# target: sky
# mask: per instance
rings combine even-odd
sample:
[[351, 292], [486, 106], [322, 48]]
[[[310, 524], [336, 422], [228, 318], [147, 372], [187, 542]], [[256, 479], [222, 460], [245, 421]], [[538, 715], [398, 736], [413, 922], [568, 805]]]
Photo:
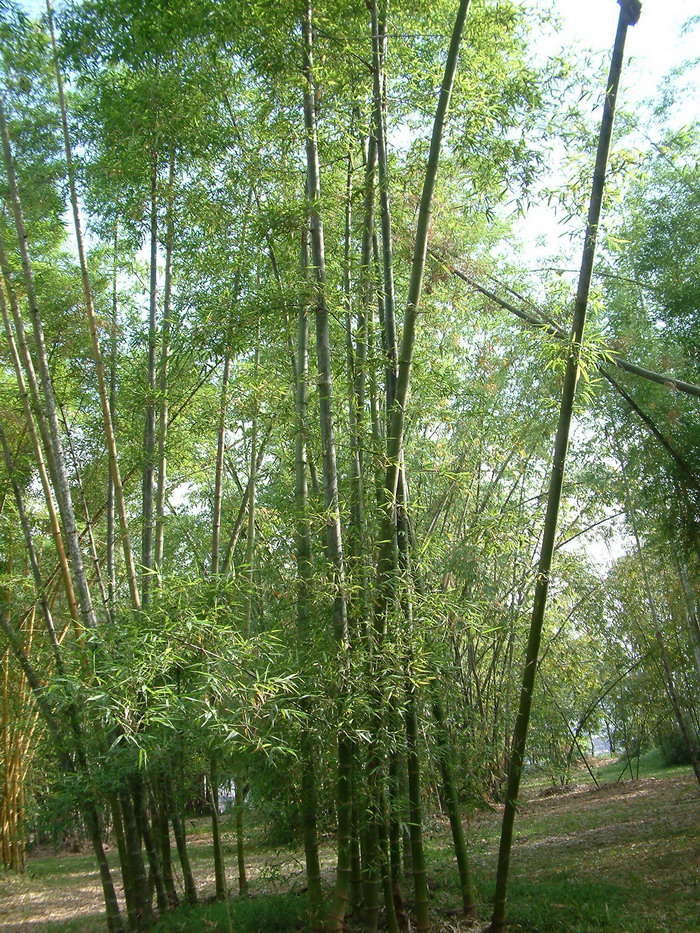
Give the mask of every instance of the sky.
[[[648, 0], [643, 4], [639, 23], [628, 29], [625, 48], [625, 60], [618, 99], [618, 108], [642, 114], [657, 97], [660, 84], [673, 69], [700, 56], [700, 24], [683, 34], [683, 25], [694, 16], [700, 17], [700, 4], [695, 0]], [[521, 0], [523, 6], [547, 9], [551, 6], [561, 20], [561, 30], [542, 36], [537, 47], [538, 56], [554, 55], [566, 47], [598, 53], [605, 62], [604, 69], [606, 74], [619, 16], [619, 4], [613, 0]], [[576, 238], [577, 229], [570, 223], [564, 223], [553, 207], [542, 204], [530, 209], [526, 219], [515, 226], [524, 241], [529, 258], [528, 265], [533, 267], [560, 251], [577, 256], [581, 246], [569, 242], [569, 236]], [[684, 94], [670, 119], [674, 128], [678, 128], [700, 117], [698, 108], [700, 68], [696, 67], [685, 80], [695, 84], [694, 91]], [[564, 181], [558, 177], [554, 166], [551, 186], [556, 187]]]
[[[623, 91], [632, 99], [643, 100], [653, 94], [661, 78], [684, 59], [693, 57], [698, 51], [698, 33], [680, 38], [683, 23], [695, 15], [700, 14], [700, 7], [695, 0], [647, 0], [643, 5], [639, 23], [627, 31], [626, 52], [630, 59], [626, 67]], [[603, 51], [612, 47], [620, 6], [613, 0], [560, 0], [554, 5], [563, 21], [561, 36], [567, 42], [579, 43], [583, 48]]]

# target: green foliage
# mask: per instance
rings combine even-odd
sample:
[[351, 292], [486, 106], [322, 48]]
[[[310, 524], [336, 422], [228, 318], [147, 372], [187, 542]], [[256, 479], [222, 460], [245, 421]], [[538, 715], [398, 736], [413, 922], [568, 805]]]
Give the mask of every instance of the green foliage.
[[[657, 739], [664, 762], [667, 766], [689, 765], [691, 762], [689, 749], [677, 724], [668, 724], [657, 733]], [[694, 749], [697, 756], [700, 752], [700, 736], [696, 735], [690, 739], [694, 741]]]

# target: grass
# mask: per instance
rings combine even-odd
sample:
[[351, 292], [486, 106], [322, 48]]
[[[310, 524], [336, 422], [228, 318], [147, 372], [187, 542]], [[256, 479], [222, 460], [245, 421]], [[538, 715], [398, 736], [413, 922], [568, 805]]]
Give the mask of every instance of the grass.
[[195, 930], [227, 931], [231, 929], [239, 933], [288, 933], [304, 928], [306, 913], [306, 899], [304, 895], [285, 894], [279, 895], [271, 894], [262, 897], [244, 898], [233, 898], [228, 905], [221, 902], [213, 902], [200, 907], [183, 906], [161, 918], [154, 928], [154, 933], [191, 933]]
[[[689, 766], [685, 765], [674, 766], [670, 767], [665, 765], [660, 749], [653, 749], [630, 761], [634, 778], [640, 779], [653, 777], [659, 779], [689, 774]], [[630, 768], [625, 758], [613, 761], [609, 761], [596, 769], [595, 774], [600, 783], [630, 779]]]
[[[689, 767], [664, 768], [658, 752], [644, 754], [639, 763], [640, 781], [618, 780], [625, 762], [607, 762], [596, 768], [597, 788], [584, 770], [575, 775], [576, 784], [542, 795], [531, 782], [516, 822], [508, 912], [511, 933], [659, 933], [700, 930], [697, 907], [700, 900], [700, 799]], [[80, 853], [31, 858], [27, 879], [15, 879], [0, 874], [0, 930], [16, 933], [104, 933], [98, 878], [92, 857]], [[251, 887], [255, 897], [230, 899], [231, 925], [224, 903], [208, 902], [197, 908], [182, 907], [166, 915], [155, 925], [153, 933], [285, 933], [304, 929], [306, 904], [302, 855], [252, 844], [249, 853]], [[426, 841], [435, 933], [468, 929], [453, 914], [459, 902], [457, 877], [447, 823], [435, 821]], [[501, 813], [483, 811], [473, 816], [467, 832], [483, 918], [488, 919], [493, 890]], [[208, 820], [187, 821], [193, 866], [203, 898], [214, 893]], [[230, 878], [235, 864], [233, 838], [223, 826]], [[323, 851], [326, 880], [332, 882], [332, 851]]]

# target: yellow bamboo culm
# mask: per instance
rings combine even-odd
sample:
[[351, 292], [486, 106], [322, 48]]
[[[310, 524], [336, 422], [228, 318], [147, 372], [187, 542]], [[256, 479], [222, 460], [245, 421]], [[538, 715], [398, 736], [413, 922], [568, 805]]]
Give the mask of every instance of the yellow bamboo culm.
[[[2, 784], [0, 792], [0, 857], [5, 870], [23, 874], [26, 868], [26, 832], [25, 815], [26, 788], [39, 740], [38, 713], [34, 707], [26, 679], [13, 665], [8, 651], [2, 656], [2, 705], [0, 711], [0, 720], [2, 724]], [[26, 641], [29, 650], [35, 634], [35, 612], [33, 608], [26, 615]]]

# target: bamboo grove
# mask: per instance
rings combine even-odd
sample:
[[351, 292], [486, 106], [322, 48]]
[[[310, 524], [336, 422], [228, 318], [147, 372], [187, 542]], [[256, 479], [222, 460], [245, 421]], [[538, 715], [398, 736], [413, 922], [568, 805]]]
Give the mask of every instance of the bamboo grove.
[[[262, 2], [84, 0], [33, 19], [7, 1], [0, 5], [2, 159], [0, 441], [3, 863], [22, 872], [27, 834], [41, 804], [88, 836], [99, 867], [109, 931], [143, 930], [157, 914], [202, 897], [190, 863], [184, 816], [195, 805], [210, 812], [216, 898], [247, 894], [246, 831], [252, 808], [304, 850], [310, 930], [432, 930], [424, 831], [436, 809], [449, 823], [465, 918], [490, 912], [477, 898], [463, 821], [484, 800], [506, 803], [491, 931], [505, 931], [509, 854], [523, 768], [544, 763], [564, 781], [596, 730], [626, 749], [665, 729], [679, 734], [696, 770], [700, 673], [698, 578], [697, 260], [664, 247], [672, 225], [687, 232], [696, 216], [698, 129], [666, 133], [659, 157], [616, 150], [614, 116], [627, 29], [639, 19], [639, 3], [622, 0], [609, 75], [582, 75], [564, 58], [537, 65], [529, 50], [545, 20], [512, 2]], [[582, 269], [529, 271], [512, 249], [515, 205], [537, 198], [564, 125], [581, 129], [581, 183], [566, 187], [584, 250]], [[628, 548], [601, 573], [582, 546], [596, 535], [625, 536]], [[219, 795], [232, 791], [235, 814], [235, 865], [221, 836]], [[603, 106], [591, 123], [571, 104], [586, 93]], [[108, 835], [118, 848], [118, 873], [104, 854]]]

